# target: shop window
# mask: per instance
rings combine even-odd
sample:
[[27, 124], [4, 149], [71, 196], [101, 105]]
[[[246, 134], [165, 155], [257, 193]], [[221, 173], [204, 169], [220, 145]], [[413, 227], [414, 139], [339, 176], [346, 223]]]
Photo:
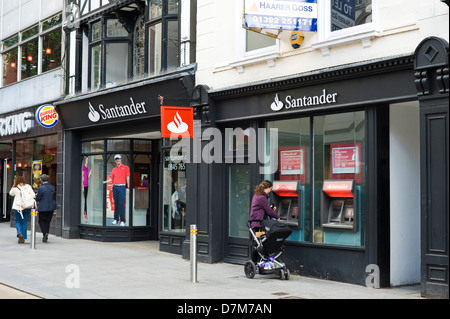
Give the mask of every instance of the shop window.
[[104, 140], [100, 140], [96, 141], [91, 141], [82, 143], [82, 152], [85, 153], [92, 153], [103, 152], [105, 148], [105, 144]]
[[[364, 223], [361, 222], [365, 217], [364, 200], [365, 177], [364, 172], [365, 120], [365, 111], [360, 111], [314, 117], [314, 172], [313, 215], [314, 236], [313, 241], [320, 243], [359, 246], [364, 246]], [[343, 190], [340, 192], [333, 191], [338, 188]]]
[[137, 152], [151, 152], [152, 148], [152, 141], [150, 140], [134, 140], [134, 145], [133, 143], [134, 151]]
[[[310, 199], [311, 187], [311, 181], [310, 179], [312, 167], [309, 160], [311, 153], [310, 118], [302, 118], [274, 121], [268, 122], [266, 125], [267, 130], [266, 143], [268, 150], [267, 154], [271, 157], [270, 163], [277, 163], [277, 167], [271, 167], [272, 174], [267, 174], [265, 177], [273, 182], [275, 188], [277, 183], [281, 184], [287, 182], [296, 182], [294, 191], [297, 194], [275, 194], [274, 190], [271, 195], [271, 203], [275, 205], [282, 221], [292, 226], [293, 231], [289, 239], [297, 241], [311, 241], [311, 235], [310, 225], [311, 215]], [[271, 129], [278, 129], [278, 142], [275, 146], [270, 144], [269, 133]]]
[[264, 178], [277, 182], [295, 182], [297, 194], [275, 196], [275, 187], [271, 198], [278, 201], [278, 207], [282, 222], [289, 224], [293, 231], [288, 240], [337, 245], [360, 246], [364, 245], [365, 228], [364, 224], [365, 214], [364, 198], [365, 194], [364, 158], [365, 138], [365, 111], [343, 113], [295, 119], [266, 122], [266, 129], [278, 128], [278, 146], [276, 150], [268, 141], [266, 147], [272, 157], [277, 157], [278, 161], [272, 159], [270, 163], [278, 163], [278, 167], [270, 167], [274, 174], [267, 174]]
[[250, 210], [250, 201], [251, 197], [250, 182], [250, 169], [249, 165], [231, 165], [228, 170], [229, 192], [228, 208], [229, 212], [228, 229], [228, 237], [244, 238], [248, 238], [248, 222]]
[[132, 173], [133, 175], [133, 184], [131, 188], [133, 193], [133, 226], [141, 226], [152, 225], [150, 218], [150, 200], [151, 170], [151, 157], [148, 155], [141, 154], [134, 157]]
[[[106, 226], [118, 226], [122, 218], [118, 212], [116, 217], [115, 212], [116, 205], [124, 205], [125, 226], [130, 226], [129, 219], [130, 221], [130, 211], [129, 207], [130, 199], [130, 193], [125, 193], [125, 198], [124, 203], [116, 203], [114, 200], [113, 187], [113, 183], [108, 183], [106, 189]], [[110, 179], [112, 172], [113, 168], [117, 166], [114, 158], [115, 154], [110, 154], [112, 155], [107, 155], [107, 166], [106, 179]], [[131, 160], [128, 155], [123, 154], [121, 156], [122, 164], [128, 166], [130, 169], [130, 176], [132, 173], [130, 164]], [[117, 224], [113, 223], [116, 219]], [[130, 183], [131, 181], [131, 175], [130, 177]]]
[[[80, 220], [82, 224], [95, 225], [103, 225], [103, 210], [104, 184], [102, 183], [104, 176], [104, 164], [103, 155], [91, 155], [89, 156], [83, 156], [82, 160], [81, 179], [82, 183], [81, 194], [81, 213]], [[90, 147], [86, 144], [92, 145], [90, 141], [89, 143], [83, 143], [83, 150], [88, 151]], [[95, 152], [96, 148], [91, 149]]]
[[130, 151], [130, 140], [126, 139], [112, 139], [107, 141], [107, 150], [111, 152], [117, 152], [126, 151]]
[[40, 184], [39, 178], [42, 174], [46, 174], [50, 176], [49, 183], [57, 187], [56, 181], [57, 165], [57, 135], [49, 135], [51, 136], [39, 137], [32, 139], [18, 140], [16, 143], [16, 175], [24, 177], [27, 183], [29, 183], [36, 191]]
[[129, 194], [125, 193], [124, 209], [125, 215], [125, 226], [151, 226], [151, 182], [153, 177], [151, 173], [151, 150], [152, 141], [148, 140], [114, 139], [112, 140], [98, 140], [82, 142], [81, 171], [81, 202], [80, 221], [82, 225], [91, 225], [113, 227], [120, 227], [120, 216], [117, 217], [118, 222], [114, 224], [115, 217], [114, 213], [116, 206], [114, 199], [112, 182], [104, 185], [103, 181], [110, 178], [113, 168], [117, 166], [114, 155], [121, 154], [122, 164], [128, 166], [130, 170], [130, 177]]
[[171, 149], [165, 149], [163, 155], [163, 181], [162, 198], [163, 212], [162, 229], [165, 231], [179, 232], [184, 233], [186, 228], [186, 189], [187, 185], [186, 172], [186, 163], [181, 154], [171, 154]]

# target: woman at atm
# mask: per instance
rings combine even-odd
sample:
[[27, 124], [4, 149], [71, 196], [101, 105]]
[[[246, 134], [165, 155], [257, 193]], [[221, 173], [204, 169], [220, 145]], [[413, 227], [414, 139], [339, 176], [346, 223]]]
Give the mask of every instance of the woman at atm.
[[271, 181], [265, 180], [255, 187], [254, 191], [254, 195], [252, 199], [250, 215], [250, 220], [252, 220], [250, 227], [256, 231], [260, 231], [262, 224], [261, 220], [263, 220], [267, 215], [279, 221], [280, 219], [279, 215], [275, 212], [276, 208], [269, 206], [268, 198], [273, 186]]

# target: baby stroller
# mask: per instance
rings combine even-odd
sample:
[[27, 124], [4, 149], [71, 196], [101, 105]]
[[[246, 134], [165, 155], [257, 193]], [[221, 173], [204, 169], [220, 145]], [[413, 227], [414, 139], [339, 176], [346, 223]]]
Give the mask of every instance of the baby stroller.
[[244, 271], [247, 278], [254, 278], [256, 273], [263, 274], [277, 274], [282, 280], [290, 278], [290, 273], [285, 264], [281, 260], [277, 260], [284, 250], [284, 240], [293, 232], [286, 224], [268, 219], [262, 220], [262, 226], [263, 234], [256, 233], [251, 227], [251, 223], [258, 220], [249, 220], [248, 225], [252, 240], [252, 253], [253, 259], [247, 262], [244, 267]]

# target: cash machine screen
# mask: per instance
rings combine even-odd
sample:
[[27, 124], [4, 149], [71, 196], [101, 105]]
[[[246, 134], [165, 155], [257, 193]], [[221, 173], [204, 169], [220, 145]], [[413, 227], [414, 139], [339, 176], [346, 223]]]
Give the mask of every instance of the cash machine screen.
[[281, 200], [280, 206], [279, 215], [281, 219], [287, 219], [291, 202], [290, 200], [283, 200], [282, 202]]
[[340, 223], [341, 219], [341, 216], [344, 203], [344, 200], [333, 200], [330, 206], [329, 217], [329, 222], [332, 223]]

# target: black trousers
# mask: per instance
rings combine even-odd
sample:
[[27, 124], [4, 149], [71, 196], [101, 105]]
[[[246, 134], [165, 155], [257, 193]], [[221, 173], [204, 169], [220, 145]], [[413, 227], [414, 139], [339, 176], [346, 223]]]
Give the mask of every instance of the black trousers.
[[85, 187], [84, 188], [84, 211], [87, 215], [87, 202], [88, 190], [88, 186], [87, 186]]
[[51, 220], [53, 216], [53, 211], [49, 211], [51, 212], [39, 212], [39, 225], [43, 234], [43, 235], [48, 234], [50, 230], [50, 226]]

